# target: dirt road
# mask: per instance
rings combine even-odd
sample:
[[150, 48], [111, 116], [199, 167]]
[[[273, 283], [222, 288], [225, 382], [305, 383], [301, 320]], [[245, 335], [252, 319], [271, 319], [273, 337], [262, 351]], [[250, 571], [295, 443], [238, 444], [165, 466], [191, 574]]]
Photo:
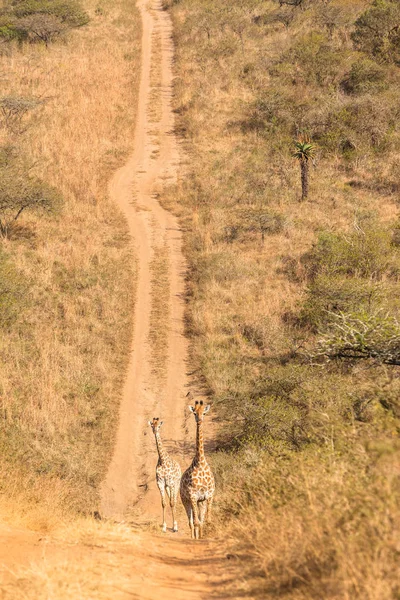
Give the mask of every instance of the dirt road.
[[160, 206], [156, 198], [163, 185], [176, 177], [179, 158], [171, 101], [172, 93], [172, 28], [168, 13], [162, 10], [160, 0], [138, 0], [143, 26], [142, 67], [134, 153], [126, 165], [116, 173], [110, 185], [110, 193], [126, 216], [135, 249], [138, 275], [135, 284], [136, 294], [131, 357], [124, 389], [115, 453], [102, 489], [101, 521], [83, 520], [69, 525], [50, 535], [0, 525], [0, 599], [87, 599], [100, 600], [134, 598], [145, 600], [159, 599], [194, 600], [235, 597], [235, 593], [227, 593], [228, 583], [235, 578], [238, 569], [227, 560], [223, 545], [212, 540], [196, 542], [189, 539], [187, 522], [181, 510], [178, 534], [160, 533], [161, 507], [154, 475], [157, 458], [153, 436], [146, 423], [150, 417], [159, 416], [164, 420], [163, 437], [169, 450], [185, 468], [192, 461], [194, 425], [187, 427], [187, 341], [184, 335], [184, 285], [185, 263], [182, 251], [182, 235], [176, 218]]
[[[120, 519], [139, 501], [138, 514], [151, 518], [159, 513], [159, 498], [154, 481], [154, 470], [156, 459], [154, 440], [146, 421], [156, 415], [164, 420], [163, 435], [169, 450], [175, 454], [181, 454], [185, 441], [184, 429], [187, 386], [187, 342], [184, 335], [184, 283], [185, 263], [182, 251], [182, 235], [176, 218], [159, 205], [156, 196], [162, 185], [176, 177], [179, 158], [171, 103], [172, 93], [172, 28], [168, 12], [161, 10], [161, 2], [139, 0], [143, 25], [142, 66], [134, 154], [126, 165], [117, 172], [110, 185], [110, 193], [125, 214], [134, 243], [138, 266], [132, 354], [124, 390], [116, 449], [102, 492], [102, 514]], [[164, 298], [163, 305], [158, 307], [160, 293]], [[164, 274], [163, 286], [160, 273]], [[145, 501], [139, 502], [144, 494]]]

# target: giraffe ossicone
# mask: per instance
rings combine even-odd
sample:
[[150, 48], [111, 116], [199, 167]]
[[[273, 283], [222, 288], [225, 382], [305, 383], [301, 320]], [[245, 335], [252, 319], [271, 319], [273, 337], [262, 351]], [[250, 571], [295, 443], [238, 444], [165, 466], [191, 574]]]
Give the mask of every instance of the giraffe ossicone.
[[196, 454], [190, 466], [183, 475], [181, 481], [180, 490], [181, 498], [187, 514], [192, 538], [198, 539], [202, 538], [204, 522], [211, 522], [211, 512], [215, 489], [215, 482], [213, 474], [210, 467], [207, 462], [204, 451], [203, 425], [204, 417], [210, 410], [210, 405], [205, 405], [203, 400], [197, 401], [196, 399], [194, 407], [189, 405], [189, 410], [194, 414], [196, 423]]
[[156, 480], [160, 493], [163, 512], [163, 523], [162, 528], [165, 533], [167, 531], [167, 527], [165, 515], [166, 499], [167, 494], [172, 512], [173, 522], [173, 532], [179, 531], [176, 516], [176, 503], [180, 486], [181, 474], [181, 468], [178, 462], [169, 456], [163, 445], [160, 434], [160, 429], [163, 423], [158, 417], [148, 422], [154, 434], [159, 458], [156, 468]]

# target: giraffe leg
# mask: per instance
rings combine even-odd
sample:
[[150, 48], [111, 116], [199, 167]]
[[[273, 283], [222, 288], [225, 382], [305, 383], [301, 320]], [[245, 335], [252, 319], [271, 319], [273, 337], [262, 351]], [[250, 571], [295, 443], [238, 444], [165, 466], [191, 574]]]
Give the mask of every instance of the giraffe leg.
[[166, 504], [165, 499], [165, 486], [162, 482], [158, 482], [159, 491], [160, 491], [162, 507], [163, 511], [163, 521], [162, 528], [163, 532], [167, 532], [167, 526], [165, 516], [165, 508]]
[[182, 502], [183, 504], [188, 518], [189, 524], [191, 531], [191, 537], [193, 540], [194, 536], [193, 513], [192, 510], [190, 500], [186, 499], [181, 496]]
[[178, 531], [178, 526], [176, 516], [176, 504], [178, 491], [176, 487], [175, 487], [171, 489], [170, 500], [170, 504], [172, 512], [173, 524], [173, 531], [176, 532]]
[[200, 524], [198, 506], [197, 502], [197, 498], [193, 495], [190, 496], [190, 501], [193, 517], [194, 538], [196, 539], [200, 539]]
[[208, 499], [207, 504], [207, 508], [206, 521], [207, 523], [211, 523], [212, 510], [213, 500], [213, 496], [212, 496]]
[[200, 537], [203, 537], [203, 529], [207, 507], [207, 501], [205, 500], [198, 503], [199, 507], [199, 511], [200, 531]]

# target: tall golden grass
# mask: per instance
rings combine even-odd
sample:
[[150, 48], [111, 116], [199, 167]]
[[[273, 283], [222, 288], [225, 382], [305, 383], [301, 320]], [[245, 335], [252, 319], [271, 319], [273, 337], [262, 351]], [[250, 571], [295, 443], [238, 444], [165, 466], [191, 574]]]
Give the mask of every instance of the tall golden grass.
[[124, 220], [108, 197], [106, 182], [132, 149], [140, 60], [140, 21], [134, 2], [119, 0], [114, 2], [86, 0], [83, 4], [91, 19], [89, 24], [48, 47], [28, 44], [10, 49], [0, 56], [3, 95], [40, 99], [41, 105], [25, 117], [23, 134], [1, 130], [1, 143], [14, 145], [29, 158], [33, 173], [58, 189], [63, 199], [62, 211], [54, 218], [26, 214], [10, 238], [0, 242], [24, 284], [24, 294], [17, 302], [18, 316], [14, 326], [1, 333], [0, 397], [2, 409], [0, 487], [4, 501], [4, 511], [9, 512], [14, 500], [30, 502], [31, 509], [40, 499], [44, 518], [50, 513], [48, 508], [89, 512], [97, 508], [97, 489], [109, 461], [115, 432], [120, 390], [128, 357], [130, 324], [133, 298], [132, 281], [134, 264]]
[[[215, 404], [221, 425], [219, 451], [213, 457], [219, 487], [216, 502], [221, 534], [232, 533], [239, 554], [249, 556], [246, 591], [256, 571], [260, 597], [297, 599], [360, 598], [391, 600], [398, 597], [398, 467], [399, 449], [398, 368], [372, 362], [312, 364], [305, 358], [318, 333], [299, 322], [305, 302], [317, 301], [307, 269], [307, 256], [323, 231], [328, 236], [340, 233], [343, 245], [355, 234], [366, 238], [368, 223], [390, 241], [398, 211], [393, 175], [399, 150], [399, 129], [390, 124], [394, 97], [399, 88], [398, 72], [390, 66], [385, 67], [386, 87], [361, 97], [346, 95], [341, 86], [353, 62], [360, 59], [349, 37], [357, 17], [371, 5], [368, 1], [303, 2], [301, 7], [280, 6], [275, 1], [235, 3], [180, 0], [165, 3], [173, 13], [177, 50], [175, 96], [177, 123], [188, 157], [180, 182], [164, 197], [164, 202], [179, 213], [186, 231], [186, 252], [190, 263], [188, 325], [199, 378]], [[292, 155], [294, 137], [311, 132], [319, 141], [315, 165], [311, 169], [310, 202], [300, 202], [300, 169]], [[379, 279], [379, 309], [400, 316], [393, 289], [398, 290], [398, 250], [392, 246], [396, 267]], [[377, 281], [374, 273], [360, 279], [347, 274], [342, 280], [366, 287]], [[343, 136], [356, 141], [350, 153], [332, 141]], [[365, 251], [378, 257], [380, 250], [373, 242]], [[365, 107], [378, 106], [379, 123]], [[368, 137], [376, 126], [379, 142]], [[334, 277], [328, 283], [334, 292]]]

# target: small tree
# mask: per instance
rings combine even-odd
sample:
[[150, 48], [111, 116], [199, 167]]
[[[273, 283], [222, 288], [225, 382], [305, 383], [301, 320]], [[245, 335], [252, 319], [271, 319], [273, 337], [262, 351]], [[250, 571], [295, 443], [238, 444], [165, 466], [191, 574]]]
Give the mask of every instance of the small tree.
[[0, 98], [0, 112], [1, 118], [0, 123], [13, 133], [22, 133], [27, 129], [22, 126], [22, 121], [25, 115], [40, 105], [41, 101], [35, 98], [28, 98], [9, 96]]
[[15, 156], [11, 150], [7, 148], [0, 151], [0, 236], [4, 237], [8, 236], [13, 226], [22, 213], [27, 210], [44, 211], [48, 212], [53, 210], [59, 202], [59, 196], [55, 189], [30, 174], [29, 169], [25, 162], [18, 157]]
[[61, 35], [66, 29], [66, 27], [55, 15], [38, 13], [21, 18], [16, 21], [16, 27], [21, 33], [21, 35], [31, 42], [43, 42], [47, 47], [50, 42]]
[[309, 160], [313, 158], [315, 151], [315, 147], [310, 141], [306, 140], [299, 140], [295, 142], [296, 151], [293, 153], [293, 157], [298, 159], [300, 164], [301, 174], [302, 196], [302, 200], [308, 199], [309, 185]]

